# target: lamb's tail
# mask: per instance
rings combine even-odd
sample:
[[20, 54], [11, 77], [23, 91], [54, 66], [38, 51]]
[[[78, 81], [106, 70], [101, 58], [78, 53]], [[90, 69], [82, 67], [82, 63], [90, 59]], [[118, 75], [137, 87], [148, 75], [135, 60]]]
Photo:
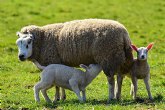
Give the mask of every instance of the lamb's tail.
[[43, 70], [44, 70], [46, 66], [44, 66], [40, 65], [37, 61], [32, 62], [36, 65], [38, 69]]

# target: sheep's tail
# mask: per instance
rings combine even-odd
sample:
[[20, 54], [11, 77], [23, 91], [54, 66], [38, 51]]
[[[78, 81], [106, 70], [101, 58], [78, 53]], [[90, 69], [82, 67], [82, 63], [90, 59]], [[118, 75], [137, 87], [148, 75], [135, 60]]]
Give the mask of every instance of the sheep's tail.
[[37, 61], [32, 62], [36, 65], [38, 69], [43, 70], [44, 70], [46, 66], [44, 66], [40, 65]]
[[133, 62], [133, 57], [132, 50], [130, 44], [131, 46], [131, 41], [128, 33], [127, 32], [124, 38], [124, 46], [125, 56], [126, 60], [123, 66], [122, 67], [122, 72], [124, 73], [128, 73], [130, 70], [131, 66]]

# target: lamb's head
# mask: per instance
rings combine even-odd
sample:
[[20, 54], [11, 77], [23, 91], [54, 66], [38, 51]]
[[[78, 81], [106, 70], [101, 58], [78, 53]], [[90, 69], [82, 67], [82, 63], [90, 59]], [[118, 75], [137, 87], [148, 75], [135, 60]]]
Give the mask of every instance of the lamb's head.
[[18, 52], [19, 50], [18, 54], [19, 60], [24, 61], [32, 55], [32, 51], [33, 39], [34, 39], [32, 34], [26, 33], [28, 34], [23, 34], [19, 32], [16, 33], [19, 38], [17, 39], [16, 43], [18, 47]]
[[83, 65], [85, 64], [80, 64], [80, 67], [85, 69], [86, 71], [87, 72], [93, 74], [97, 74], [101, 72], [102, 68], [99, 64], [90, 64], [89, 66]]
[[153, 43], [151, 43], [146, 47], [142, 47], [138, 48], [134, 45], [132, 43], [131, 48], [137, 52], [137, 59], [140, 60], [147, 60], [148, 51], [153, 47]]

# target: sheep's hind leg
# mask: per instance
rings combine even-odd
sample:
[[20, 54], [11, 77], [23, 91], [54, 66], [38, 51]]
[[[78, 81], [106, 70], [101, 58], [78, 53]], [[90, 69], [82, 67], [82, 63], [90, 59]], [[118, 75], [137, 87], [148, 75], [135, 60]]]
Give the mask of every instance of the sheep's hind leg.
[[80, 102], [83, 102], [83, 100], [80, 95], [80, 91], [77, 84], [74, 80], [69, 80], [69, 83], [72, 89], [76, 94]]
[[116, 99], [120, 100], [121, 96], [121, 91], [122, 85], [123, 77], [119, 72], [117, 76], [116, 90]]
[[107, 78], [109, 85], [109, 97], [108, 104], [110, 100], [114, 99], [114, 91], [115, 85], [114, 76], [107, 76]]
[[103, 70], [107, 78], [108, 82], [108, 86], [109, 94], [107, 103], [110, 103], [111, 100], [113, 100], [115, 95], [114, 94], [115, 83], [114, 79], [114, 75], [115, 71], [114, 73], [113, 69], [109, 68], [112, 66], [108, 64], [111, 64], [107, 62], [104, 62], [102, 65]]

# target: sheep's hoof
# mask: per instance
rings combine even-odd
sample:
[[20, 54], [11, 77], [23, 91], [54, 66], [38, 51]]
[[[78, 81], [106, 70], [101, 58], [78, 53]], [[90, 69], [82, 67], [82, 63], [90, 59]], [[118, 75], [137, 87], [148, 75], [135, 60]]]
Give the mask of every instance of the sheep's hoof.
[[120, 98], [122, 97], [118, 95], [117, 94], [115, 98], [118, 100], [122, 99]]

